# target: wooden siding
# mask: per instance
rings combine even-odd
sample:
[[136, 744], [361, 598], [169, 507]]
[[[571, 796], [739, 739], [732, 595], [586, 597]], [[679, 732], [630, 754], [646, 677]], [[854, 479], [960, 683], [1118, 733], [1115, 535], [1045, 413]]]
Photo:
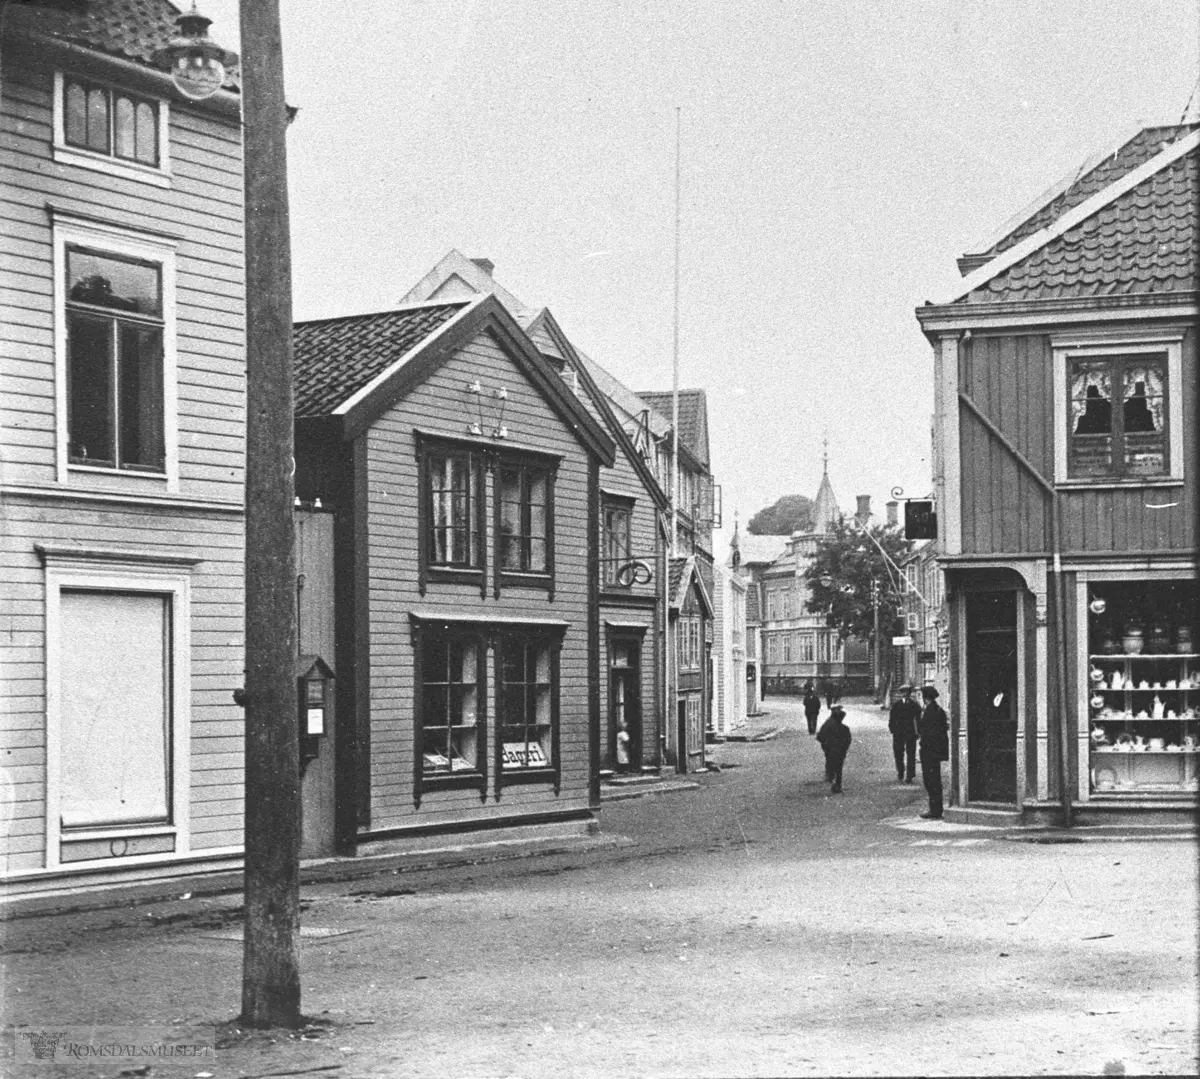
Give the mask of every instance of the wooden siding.
[[[44, 865], [46, 737], [45, 694], [45, 574], [34, 544], [69, 544], [184, 556], [200, 560], [191, 571], [191, 756], [190, 843], [192, 852], [241, 845], [242, 715], [230, 693], [243, 679], [243, 528], [241, 514], [244, 447], [243, 229], [240, 133], [238, 127], [172, 102], [170, 114], [171, 183], [163, 188], [52, 160], [53, 71], [29, 53], [5, 52], [0, 102], [0, 305], [0, 477], [3, 481], [0, 568], [11, 618], [0, 656], [3, 763], [16, 802], [13, 823], [2, 838], [8, 871], [36, 870]], [[177, 428], [181, 506], [137, 502], [142, 495], [165, 495], [165, 481], [113, 474], [75, 474], [54, 498], [23, 491], [24, 486], [57, 486], [53, 233], [49, 207], [120, 228], [162, 233], [176, 238]], [[113, 496], [96, 502], [72, 499], [75, 489]]]
[[0, 858], [7, 854], [7, 871], [38, 869], [44, 864], [45, 731], [45, 572], [33, 545], [66, 543], [148, 551], [164, 556], [183, 556], [201, 560], [191, 571], [191, 850], [241, 845], [242, 713], [232, 700], [232, 689], [242, 683], [243, 581], [243, 531], [240, 516], [172, 513], [156, 515], [136, 506], [83, 507], [50, 500], [34, 500], [9, 494], [3, 504], [5, 526], [0, 551], [0, 579], [5, 580], [9, 630], [0, 653], [0, 756], [17, 805], [16, 817], [0, 838]]
[[[370, 747], [371, 831], [460, 820], [586, 809], [589, 782], [587, 621], [588, 607], [587, 523], [587, 456], [581, 445], [489, 335], [481, 334], [459, 350], [426, 381], [377, 420], [367, 434], [371, 743]], [[463, 614], [560, 620], [570, 624], [563, 639], [560, 666], [560, 739], [561, 793], [556, 796], [550, 783], [505, 786], [498, 801], [493, 794], [492, 760], [488, 760], [489, 795], [482, 805], [477, 790], [424, 791], [419, 810], [414, 804], [412, 788], [414, 744], [413, 719], [414, 671], [409, 613], [415, 609], [444, 612], [448, 618]], [[545, 590], [504, 587], [496, 600], [490, 587], [482, 600], [478, 584], [429, 582], [424, 597], [418, 592], [418, 465], [414, 429], [460, 438], [467, 436], [463, 387], [477, 378], [488, 388], [503, 384], [508, 390], [505, 420], [509, 438], [499, 446], [530, 447], [561, 456], [554, 492], [555, 591], [552, 600]], [[491, 565], [492, 515], [488, 513], [488, 551]]]
[[[179, 237], [176, 258], [177, 406], [180, 494], [240, 503], [242, 497], [244, 380], [243, 226], [240, 134], [237, 128], [172, 103], [170, 114], [171, 187], [165, 189], [77, 166], [55, 164], [52, 157], [53, 71], [14, 62], [15, 56], [6, 53], [0, 112], [0, 166], [5, 178], [0, 206], [0, 293], [5, 311], [0, 336], [4, 365], [1, 398], [5, 482], [55, 483], [56, 479], [52, 225], [47, 206], [134, 230], [148, 230]], [[91, 484], [129, 489], [129, 477], [90, 478]]]
[[[1195, 333], [1189, 329], [1184, 340], [1182, 401], [1185, 484], [1157, 490], [1149, 487], [1061, 489], [1062, 550], [1069, 552], [1169, 551], [1194, 549], [1196, 450], [1195, 427]], [[1054, 480], [1054, 430], [1062, 405], [1054, 400], [1051, 341], [1046, 334], [976, 335], [959, 348], [959, 386], [1046, 479]], [[1046, 553], [1049, 549], [1049, 496], [968, 408], [960, 406], [962, 489], [962, 549], [964, 553]], [[1147, 510], [1146, 503], [1173, 503], [1175, 507]]]

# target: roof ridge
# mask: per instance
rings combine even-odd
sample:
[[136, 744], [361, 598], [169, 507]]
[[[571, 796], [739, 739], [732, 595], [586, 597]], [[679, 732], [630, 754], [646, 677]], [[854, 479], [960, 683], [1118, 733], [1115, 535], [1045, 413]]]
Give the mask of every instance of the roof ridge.
[[378, 311], [330, 316], [314, 319], [295, 320], [292, 326], [312, 325], [329, 322], [378, 317], [390, 314], [397, 314], [427, 308], [464, 306], [473, 301], [467, 300], [443, 300], [441, 301], [430, 301], [401, 305]]

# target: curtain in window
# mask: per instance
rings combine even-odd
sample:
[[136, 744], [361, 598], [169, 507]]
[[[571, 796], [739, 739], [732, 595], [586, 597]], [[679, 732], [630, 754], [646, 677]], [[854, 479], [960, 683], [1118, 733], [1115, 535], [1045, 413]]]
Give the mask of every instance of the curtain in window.
[[1124, 426], [1126, 433], [1160, 432], [1163, 428], [1163, 378], [1161, 370], [1157, 365], [1138, 365], [1126, 367], [1124, 374], [1123, 405], [1124, 413]]
[[1112, 378], [1109, 370], [1076, 365], [1072, 380], [1072, 430], [1074, 434], [1082, 435], [1110, 434], [1112, 423]]

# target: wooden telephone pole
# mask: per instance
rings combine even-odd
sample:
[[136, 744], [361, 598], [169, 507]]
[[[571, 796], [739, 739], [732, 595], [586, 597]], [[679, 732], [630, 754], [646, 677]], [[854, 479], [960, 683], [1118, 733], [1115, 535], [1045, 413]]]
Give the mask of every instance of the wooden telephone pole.
[[286, 161], [286, 113], [278, 0], [243, 0], [240, 9], [245, 203], [247, 370], [246, 524], [245, 851], [244, 953], [241, 1021], [252, 1028], [300, 1025], [299, 923], [299, 746], [297, 689], [294, 670], [296, 646], [292, 392], [292, 309]]

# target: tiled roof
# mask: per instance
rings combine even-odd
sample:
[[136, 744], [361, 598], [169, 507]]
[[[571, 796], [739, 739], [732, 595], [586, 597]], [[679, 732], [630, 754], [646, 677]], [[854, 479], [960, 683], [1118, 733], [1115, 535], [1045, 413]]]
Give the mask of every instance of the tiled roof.
[[[678, 391], [679, 405], [679, 437], [681, 442], [704, 467], [709, 465], [707, 438], [707, 408], [705, 391], [701, 389], [682, 389]], [[672, 393], [657, 391], [637, 391], [637, 395], [670, 423], [673, 415]]]
[[1060, 190], [1035, 212], [983, 253], [991, 257], [1017, 244], [1130, 172], [1144, 164], [1169, 145], [1190, 131], [1194, 125], [1146, 127], [1097, 163], [1085, 162], [1078, 176], [1058, 186]]
[[[88, 47], [107, 54], [152, 65], [155, 52], [167, 45], [176, 32], [176, 19], [181, 10], [168, 0], [78, 0], [78, 2], [38, 3], [9, 3], [5, 5], [5, 18], [38, 35]], [[237, 86], [236, 73], [229, 73], [225, 86]]]
[[1135, 294], [1162, 294], [1197, 289], [1197, 242], [1198, 162], [1200, 151], [1194, 149], [1072, 228], [997, 275], [963, 298], [968, 303], [1085, 298]]
[[329, 415], [338, 406], [463, 309], [465, 303], [459, 302], [298, 323], [294, 329], [294, 406], [297, 419]]

